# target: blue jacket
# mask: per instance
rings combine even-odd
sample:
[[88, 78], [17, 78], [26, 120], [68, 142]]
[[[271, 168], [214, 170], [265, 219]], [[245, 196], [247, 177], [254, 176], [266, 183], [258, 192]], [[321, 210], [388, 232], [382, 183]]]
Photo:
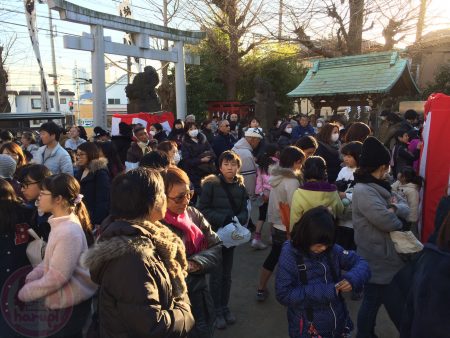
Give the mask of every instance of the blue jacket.
[[45, 151], [47, 147], [45, 145], [39, 148], [39, 149], [33, 158], [33, 162], [39, 164], [43, 164], [54, 174], [66, 173], [72, 175], [74, 174], [74, 172], [71, 158], [67, 151], [62, 147], [58, 143], [51, 153], [49, 157], [45, 158]]
[[[342, 334], [346, 327], [352, 330], [352, 324], [345, 304], [336, 293], [335, 285], [338, 281], [334, 281], [329, 264], [328, 254], [324, 253], [317, 255], [303, 256], [308, 282], [306, 286], [301, 284], [297, 261], [300, 251], [294, 248], [289, 240], [284, 243], [278, 264], [278, 269], [275, 282], [276, 298], [283, 305], [288, 307], [288, 314], [289, 334], [291, 338], [300, 338], [307, 337], [308, 323], [305, 309], [310, 306], [313, 310], [313, 322], [315, 327], [324, 338], [332, 337]], [[343, 279], [349, 281], [355, 291], [362, 290], [363, 286], [370, 278], [370, 270], [368, 264], [353, 251], [347, 251], [338, 245], [333, 245], [330, 254], [330, 259], [338, 276], [339, 281]], [[348, 271], [341, 276], [341, 270]]]
[[299, 124], [300, 125], [295, 126], [292, 131], [292, 137], [295, 142], [297, 140], [304, 136], [308, 136], [311, 135], [311, 136], [315, 135], [315, 133], [314, 129], [311, 124], [309, 124], [305, 127], [304, 127]]
[[[415, 265], [414, 275], [409, 279], [410, 286], [410, 290], [403, 315], [400, 333], [400, 338], [443, 337], [450, 337], [450, 294], [449, 290], [450, 280], [450, 252], [441, 251], [434, 244], [426, 244], [421, 256], [417, 261]], [[409, 285], [403, 285], [407, 288]]]

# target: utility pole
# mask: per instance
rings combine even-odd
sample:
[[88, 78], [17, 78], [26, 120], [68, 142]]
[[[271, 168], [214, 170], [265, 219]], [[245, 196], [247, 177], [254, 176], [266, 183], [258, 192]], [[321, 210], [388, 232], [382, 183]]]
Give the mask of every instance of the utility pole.
[[56, 65], [55, 49], [54, 42], [53, 24], [52, 21], [52, 13], [50, 7], [48, 8], [49, 20], [50, 40], [51, 44], [52, 64], [53, 70], [53, 74], [51, 74], [51, 77], [53, 77], [54, 91], [55, 92], [54, 97], [54, 105], [56, 112], [60, 112], [59, 90], [58, 85], [58, 81]]
[[283, 15], [283, 0], [279, 0], [279, 15], [278, 32], [278, 38], [280, 41], [282, 37], [282, 33]]

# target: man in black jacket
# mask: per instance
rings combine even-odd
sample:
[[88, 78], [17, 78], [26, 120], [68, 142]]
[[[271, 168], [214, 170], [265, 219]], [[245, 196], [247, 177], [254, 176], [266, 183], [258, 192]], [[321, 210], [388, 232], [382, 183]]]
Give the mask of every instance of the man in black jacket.
[[231, 150], [236, 142], [236, 139], [231, 135], [230, 130], [230, 122], [227, 120], [221, 120], [218, 125], [218, 133], [214, 138], [212, 143], [212, 147], [216, 155], [217, 160], [224, 151]]

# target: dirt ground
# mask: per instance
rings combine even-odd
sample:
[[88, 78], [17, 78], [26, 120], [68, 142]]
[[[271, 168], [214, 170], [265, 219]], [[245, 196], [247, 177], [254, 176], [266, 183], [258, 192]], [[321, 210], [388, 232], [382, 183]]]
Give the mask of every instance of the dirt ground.
[[[228, 326], [226, 330], [216, 330], [214, 337], [221, 338], [234, 338], [238, 337], [253, 338], [267, 337], [276, 338], [281, 338], [288, 337], [287, 324], [286, 309], [275, 300], [274, 293], [274, 283], [272, 278], [269, 285], [270, 295], [264, 303], [258, 303], [255, 298], [256, 290], [260, 267], [268, 254], [271, 247], [261, 251], [256, 251], [251, 248], [250, 244], [246, 244], [236, 248], [234, 259], [232, 292], [231, 293], [230, 308], [237, 318], [236, 324]], [[398, 333], [388, 317], [383, 307], [378, 316], [376, 331], [379, 338], [394, 338], [398, 337]], [[360, 302], [348, 299], [347, 304], [351, 314], [352, 319], [356, 324], [356, 318]], [[268, 229], [264, 229], [264, 234], [268, 233]]]

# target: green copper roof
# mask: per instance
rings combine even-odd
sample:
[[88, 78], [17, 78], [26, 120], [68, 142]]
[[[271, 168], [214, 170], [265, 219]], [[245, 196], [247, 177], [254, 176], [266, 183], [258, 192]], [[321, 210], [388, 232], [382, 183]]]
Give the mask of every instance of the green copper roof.
[[366, 94], [382, 94], [389, 93], [394, 89], [397, 94], [418, 93], [419, 91], [411, 76], [407, 61], [399, 57], [398, 52], [386, 52], [382, 53], [377, 53], [345, 57], [317, 60], [304, 79], [297, 88], [287, 94], [290, 97], [298, 97], [302, 98], [320, 96], [349, 95]]

